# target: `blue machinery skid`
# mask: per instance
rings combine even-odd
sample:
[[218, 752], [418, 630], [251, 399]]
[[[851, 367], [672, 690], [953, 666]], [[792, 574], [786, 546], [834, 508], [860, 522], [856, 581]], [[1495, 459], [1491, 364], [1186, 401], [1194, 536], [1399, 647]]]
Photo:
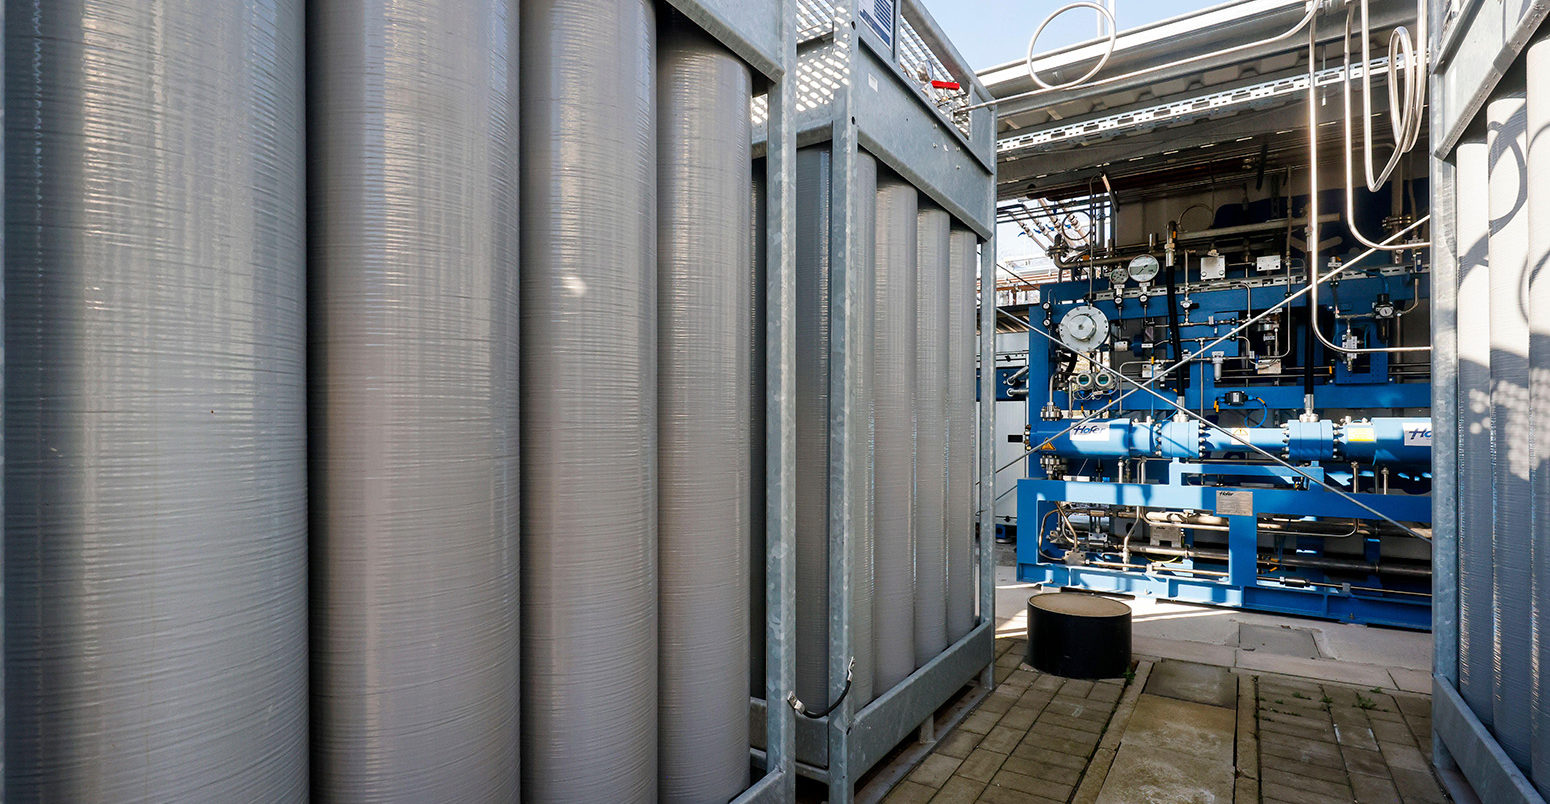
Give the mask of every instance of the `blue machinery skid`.
[[1030, 349], [1026, 371], [999, 371], [998, 398], [1028, 400], [1027, 475], [1018, 485], [1018, 580], [1421, 630], [1430, 627], [1430, 391], [1425, 362], [1408, 359], [1398, 347], [1425, 338], [1425, 311], [1429, 276], [1417, 251], [1345, 272], [1309, 315], [1306, 266], [1291, 247], [1244, 238], [1228, 249], [1176, 254], [1177, 268], [1161, 267], [1148, 250], [1067, 268], [1069, 280], [1040, 286], [1040, 304], [1029, 306]]

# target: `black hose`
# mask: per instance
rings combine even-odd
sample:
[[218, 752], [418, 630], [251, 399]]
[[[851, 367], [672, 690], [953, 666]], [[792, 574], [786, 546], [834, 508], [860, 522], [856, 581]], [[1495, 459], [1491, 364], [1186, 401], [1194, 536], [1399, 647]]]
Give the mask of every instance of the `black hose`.
[[1304, 331], [1303, 387], [1305, 398], [1310, 397], [1314, 394], [1314, 352], [1315, 348], [1314, 335], [1314, 329], [1316, 312], [1310, 303], [1305, 308], [1307, 312], [1307, 319]]
[[808, 710], [805, 704], [799, 700], [794, 692], [788, 694], [787, 701], [797, 713], [810, 719], [821, 719], [835, 711], [845, 700], [852, 688], [855, 665], [855, 660], [852, 656], [847, 669], [845, 686], [840, 696], [827, 707], [820, 711], [815, 712]]
[[[1168, 269], [1166, 281], [1166, 290], [1169, 322], [1174, 363], [1184, 359], [1181, 342], [1179, 311], [1177, 295], [1177, 285], [1178, 263], [1183, 258], [1181, 254], [1181, 259]], [[1184, 366], [1182, 370], [1175, 373], [1175, 385], [1177, 393], [1180, 397], [1185, 396], [1188, 390], [1191, 372], [1189, 366]]]

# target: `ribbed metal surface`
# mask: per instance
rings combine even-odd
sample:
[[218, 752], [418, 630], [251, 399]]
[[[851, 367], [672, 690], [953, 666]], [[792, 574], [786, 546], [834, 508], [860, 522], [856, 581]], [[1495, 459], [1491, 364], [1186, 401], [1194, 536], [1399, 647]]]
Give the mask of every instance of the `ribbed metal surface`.
[[951, 219], [945, 211], [933, 206], [920, 206], [918, 217], [915, 374], [914, 399], [916, 422], [916, 441], [914, 649], [916, 667], [922, 666], [947, 646], [946, 609], [947, 586], [946, 541], [946, 416], [948, 292], [947, 282]]
[[874, 348], [875, 486], [875, 605], [874, 640], [877, 666], [874, 692], [881, 696], [915, 670], [914, 627], [914, 419], [916, 303], [917, 197], [914, 187], [891, 176], [879, 175], [877, 185], [875, 273], [877, 311]]
[[213, 4], [191, 0], [36, 0], [8, 3], [6, 27], [5, 386], [5, 798], [14, 801], [302, 801], [308, 797], [304, 160], [302, 4], [297, 0], [258, 0]]
[[796, 227], [795, 231], [796, 299], [795, 451], [796, 485], [796, 695], [814, 708], [828, 705], [828, 486], [830, 331], [830, 278], [831, 154], [826, 145], [799, 149], [796, 162]]
[[[1460, 303], [1457, 309], [1459, 410], [1459, 453], [1457, 486], [1459, 494], [1459, 691], [1484, 723], [1491, 723], [1494, 669], [1491, 523], [1492, 501], [1491, 493], [1490, 313], [1489, 304]], [[1458, 299], [1482, 300], [1489, 297], [1488, 245], [1490, 220], [1486, 185], [1488, 148], [1483, 138], [1462, 141], [1456, 151], [1456, 215], [1459, 257]]]
[[1506, 753], [1521, 766], [1528, 765], [1531, 708], [1524, 705], [1530, 695], [1530, 637], [1525, 626], [1531, 621], [1531, 581], [1528, 478], [1530, 461], [1527, 367], [1528, 331], [1524, 298], [1528, 221], [1523, 157], [1526, 149], [1526, 109], [1522, 77], [1509, 78], [1487, 106], [1489, 160], [1488, 205], [1490, 218], [1488, 303], [1490, 318], [1490, 387], [1493, 430], [1491, 479], [1493, 491], [1492, 528], [1495, 676], [1493, 730]]
[[877, 161], [868, 153], [857, 151], [849, 198], [851, 251], [849, 267], [857, 285], [858, 294], [853, 312], [857, 320], [852, 334], [858, 347], [855, 353], [856, 414], [859, 418], [849, 472], [855, 481], [856, 497], [852, 505], [851, 553], [851, 650], [856, 662], [851, 695], [857, 710], [875, 698], [875, 564], [875, 515], [873, 389], [874, 354], [871, 347], [877, 311], [875, 275]]
[[727, 802], [747, 787], [749, 775], [748, 723], [749, 624], [739, 612], [749, 597], [749, 558], [751, 434], [747, 392], [751, 378], [751, 252], [750, 69], [691, 23], [673, 16], [663, 25], [658, 52], [658, 383], [660, 628], [658, 708], [660, 799], [675, 802]]
[[656, 439], [656, 34], [654, 8], [645, 0], [531, 0], [522, 4], [521, 72], [522, 250], [521, 264], [522, 380], [522, 797], [529, 802], [650, 800], [657, 793], [657, 667], [658, 619]]
[[307, 34], [309, 65], [312, 605], [314, 786], [317, 796], [334, 801], [511, 800], [518, 793], [518, 553], [517, 348], [518, 214], [516, 58], [517, 10], [514, 0], [481, 0], [452, 7], [433, 1], [387, 3], [382, 0], [323, 0], [310, 4]]
[[[1527, 209], [1528, 252], [1525, 263], [1529, 268], [1529, 328], [1530, 430], [1532, 437], [1531, 485], [1529, 490], [1533, 518], [1530, 522], [1534, 618], [1528, 622], [1532, 637], [1531, 675], [1533, 679], [1531, 773], [1542, 792], [1550, 789], [1550, 644], [1541, 631], [1544, 616], [1550, 613], [1550, 509], [1550, 438], [1550, 315], [1541, 314], [1550, 310], [1550, 273], [1542, 268], [1550, 263], [1550, 197], [1529, 193]], [[1550, 39], [1542, 38], [1527, 50], [1526, 166], [1525, 187], [1550, 188]]]
[[750, 379], [748, 397], [750, 412], [750, 546], [750, 697], [763, 699], [765, 695], [767, 584], [766, 521], [766, 379], [767, 373], [765, 284], [768, 278], [766, 240], [767, 205], [765, 163], [762, 159], [755, 163], [752, 174], [752, 228], [751, 255], [753, 278], [750, 288]]
[[975, 428], [976, 326], [975, 276], [978, 266], [977, 237], [971, 230], [954, 227], [950, 234], [947, 292], [948, 300], [946, 376], [947, 471], [946, 490], [947, 640], [953, 643], [967, 634], [974, 625], [973, 510], [974, 466], [977, 444]]

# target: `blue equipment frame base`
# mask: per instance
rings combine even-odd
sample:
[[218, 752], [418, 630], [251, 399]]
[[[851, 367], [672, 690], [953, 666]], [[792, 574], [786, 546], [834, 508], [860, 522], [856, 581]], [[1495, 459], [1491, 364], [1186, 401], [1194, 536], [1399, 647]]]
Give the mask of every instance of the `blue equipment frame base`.
[[[1022, 479], [1018, 485], [1019, 511], [1034, 512], [1033, 522], [1040, 522], [1056, 502], [1213, 512], [1228, 519], [1228, 559], [1226, 573], [1196, 574], [1189, 569], [1159, 571], [1140, 564], [1131, 569], [1083, 566], [1050, 561], [1042, 528], [1024, 528], [1018, 547], [1017, 579], [1021, 582], [1105, 592], [1152, 596], [1171, 600], [1317, 618], [1428, 631], [1431, 624], [1431, 596], [1419, 593], [1354, 589], [1348, 584], [1324, 584], [1262, 577], [1259, 572], [1257, 514], [1304, 515], [1316, 512], [1319, 516], [1370, 520], [1378, 518], [1344, 497], [1322, 488], [1262, 488]], [[1398, 521], [1431, 522], [1430, 497], [1421, 495], [1359, 493], [1350, 496]], [[1235, 515], [1245, 503], [1247, 493], [1250, 515]], [[1218, 500], [1232, 499], [1231, 507], [1218, 508]], [[1233, 498], [1218, 498], [1223, 491], [1233, 494]]]

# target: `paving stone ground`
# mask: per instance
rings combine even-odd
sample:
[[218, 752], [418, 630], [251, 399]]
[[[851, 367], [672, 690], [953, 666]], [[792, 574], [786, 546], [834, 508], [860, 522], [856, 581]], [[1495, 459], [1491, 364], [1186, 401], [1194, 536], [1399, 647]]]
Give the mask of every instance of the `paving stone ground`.
[[1430, 767], [1430, 702], [1426, 696], [1375, 688], [1367, 689], [1270, 674], [1253, 674], [1170, 660], [1139, 659], [1130, 678], [1080, 682], [1039, 673], [1020, 663], [1026, 643], [1021, 639], [1001, 639], [996, 642], [998, 687], [887, 794], [884, 802], [1031, 802], [1035, 804], [1125, 804], [1161, 801], [1322, 803], [1337, 802], [1424, 804], [1447, 801]]

